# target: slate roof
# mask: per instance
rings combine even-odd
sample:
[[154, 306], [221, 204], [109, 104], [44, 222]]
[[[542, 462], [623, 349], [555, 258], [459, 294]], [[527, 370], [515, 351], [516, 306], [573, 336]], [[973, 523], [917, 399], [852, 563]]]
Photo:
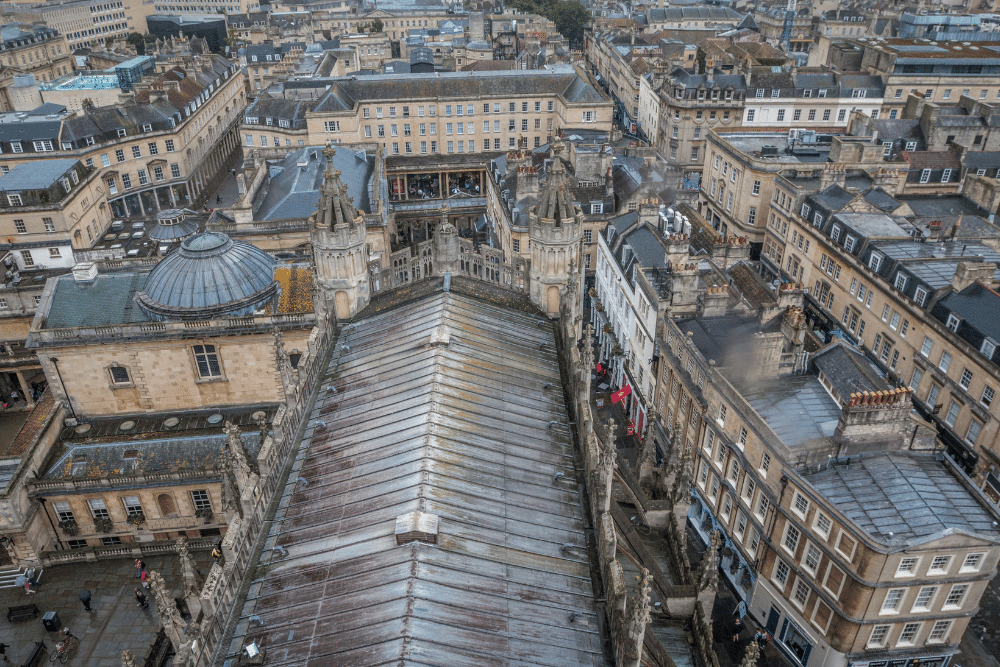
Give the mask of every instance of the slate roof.
[[842, 341], [838, 341], [817, 352], [813, 357], [812, 362], [830, 382], [842, 401], [846, 402], [852, 393], [866, 391], [873, 392], [887, 390], [891, 388], [876, 368], [860, 353]]
[[986, 539], [996, 540], [999, 534], [993, 527], [993, 517], [946, 467], [931, 455], [912, 453], [892, 453], [854, 460], [848, 465], [838, 465], [802, 476], [822, 495], [870, 536], [884, 543], [918, 543], [927, 541], [949, 529], [978, 533]]
[[[255, 203], [256, 207], [255, 220], [305, 219], [316, 212], [327, 162], [321, 147], [306, 147], [288, 155], [278, 163], [270, 166], [271, 178]], [[367, 213], [372, 213], [370, 194], [375, 165], [375, 155], [342, 147], [334, 155], [334, 167], [342, 172], [340, 178], [353, 200], [355, 207]]]
[[244, 116], [259, 117], [259, 125], [266, 125], [266, 118], [285, 120], [289, 121], [290, 129], [306, 129], [306, 123], [305, 114], [316, 106], [317, 100], [304, 100], [276, 98], [264, 92], [244, 111]]
[[883, 190], [883, 189], [875, 187], [870, 189], [863, 193], [863, 197], [867, 202], [883, 211], [890, 212], [899, 207], [901, 203]]
[[[98, 479], [119, 475], [135, 475], [182, 472], [219, 468], [226, 463], [222, 452], [227, 438], [224, 434], [145, 440], [128, 440], [108, 443], [90, 444], [77, 444], [67, 443], [68, 449], [41, 478], [45, 480], [69, 480]], [[255, 457], [261, 446], [260, 433], [252, 430], [241, 434], [246, 449]], [[129, 451], [129, 459], [124, 457]]]
[[443, 98], [506, 98], [513, 99], [546, 93], [562, 94], [569, 102], [607, 102], [606, 98], [577, 74], [554, 73], [541, 70], [512, 70], [503, 71], [444, 73], [423, 73], [399, 75], [358, 76], [347, 79], [332, 80], [330, 89], [315, 108], [316, 112], [352, 110], [356, 102]]
[[21, 190], [40, 190], [48, 188], [77, 164], [78, 160], [71, 158], [57, 158], [59, 159], [44, 160], [18, 164], [11, 168], [7, 174], [0, 176], [0, 192], [7, 192]]
[[1000, 167], [1000, 152], [971, 151], [966, 153], [965, 158], [965, 166], [970, 169], [977, 169], [981, 168], [988, 169]]
[[957, 293], [950, 293], [943, 297], [938, 303], [948, 310], [961, 317], [964, 322], [970, 325], [983, 335], [991, 338], [996, 341], [1000, 341], [1000, 294], [978, 283], [974, 283]]
[[810, 198], [830, 211], [838, 211], [849, 203], [854, 199], [854, 195], [840, 187], [839, 185], [834, 184], [815, 194]]
[[887, 118], [868, 121], [872, 129], [877, 131], [880, 138], [885, 141], [903, 139], [923, 139], [923, 132], [921, 128], [919, 119], [889, 119]]
[[[277, 667], [416, 665], [463, 667], [508, 664], [603, 667], [604, 663], [588, 557], [585, 515], [580, 500], [566, 407], [561, 394], [543, 388], [561, 382], [551, 326], [532, 315], [453, 292], [437, 292], [356, 321], [353, 327], [343, 329], [336, 348], [343, 351], [330, 382], [337, 392], [322, 392], [314, 407], [326, 425], [306, 432], [311, 439], [297, 476], [309, 485], [292, 483], [275, 540], [289, 555], [271, 561], [241, 613], [267, 615], [266, 631], [282, 638], [270, 644], [268, 664]], [[397, 519], [417, 510], [436, 523], [435, 542], [397, 543]], [[558, 485], [551, 482], [557, 473], [565, 474]]]

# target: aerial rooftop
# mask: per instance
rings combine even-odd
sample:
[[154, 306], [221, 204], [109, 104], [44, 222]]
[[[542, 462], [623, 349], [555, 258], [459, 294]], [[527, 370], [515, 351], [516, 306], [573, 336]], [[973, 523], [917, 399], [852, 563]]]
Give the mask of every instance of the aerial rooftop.
[[[289, 553], [272, 561], [264, 578], [254, 583], [243, 614], [265, 614], [270, 641], [268, 660], [272, 666], [447, 665], [457, 667], [495, 665], [604, 666], [587, 549], [586, 522], [577, 487], [574, 453], [563, 395], [543, 388], [561, 382], [551, 326], [534, 315], [452, 292], [434, 293], [355, 321], [356, 326], [344, 329], [336, 347], [342, 352], [330, 384], [337, 390], [324, 393], [317, 403], [320, 420], [297, 475], [309, 484], [294, 486], [276, 531], [276, 543]], [[564, 543], [581, 547], [564, 552]]]
[[846, 465], [838, 464], [803, 476], [811, 485], [869, 535], [884, 542], [914, 544], [927, 541], [949, 529], [979, 534], [985, 538], [995, 540], [1000, 537], [991, 514], [983, 507], [983, 503], [957, 478], [950, 468], [931, 454], [908, 453], [885, 454], [857, 459]]

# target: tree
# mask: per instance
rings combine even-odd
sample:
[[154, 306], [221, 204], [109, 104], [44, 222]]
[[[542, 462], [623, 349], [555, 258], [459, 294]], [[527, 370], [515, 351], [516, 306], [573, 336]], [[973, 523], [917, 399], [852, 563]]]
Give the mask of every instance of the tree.
[[369, 32], [372, 33], [379, 33], [383, 31], [384, 27], [384, 22], [379, 18], [375, 18], [371, 24]]
[[145, 47], [145, 38], [140, 33], [132, 32], [126, 37], [126, 42], [134, 46], [138, 55], [145, 55], [146, 50]]
[[592, 18], [586, 7], [576, 0], [510, 0], [508, 6], [523, 12], [537, 14], [548, 18], [554, 22], [558, 31], [573, 45], [578, 45], [582, 42], [584, 29]]

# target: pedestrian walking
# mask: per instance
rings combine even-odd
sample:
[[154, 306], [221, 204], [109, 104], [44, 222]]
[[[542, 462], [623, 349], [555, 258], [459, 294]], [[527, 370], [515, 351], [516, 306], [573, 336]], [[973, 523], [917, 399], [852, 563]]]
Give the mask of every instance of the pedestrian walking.
[[134, 566], [136, 570], [135, 574], [136, 578], [140, 578], [143, 570], [145, 569], [146, 565], [143, 561], [137, 558], [134, 562]]
[[26, 595], [35, 594], [38, 592], [36, 591], [31, 589], [31, 582], [26, 580], [24, 586], [24, 590], [25, 588]]
[[12, 403], [16, 403], [19, 398], [19, 394], [16, 390], [11, 392], [11, 397], [10, 395], [11, 401]]
[[735, 644], [739, 642], [739, 636], [743, 628], [743, 624], [741, 618], [737, 617], [734, 623], [733, 636], [732, 640]]
[[223, 554], [218, 544], [213, 546], [211, 555], [217, 564], [222, 558]]
[[769, 639], [767, 632], [763, 631], [759, 631], [755, 634], [754, 638], [757, 643], [759, 648], [762, 653], [768, 643]]
[[4, 643], [0, 643], [0, 658], [2, 658], [5, 663], [10, 663], [9, 659], [6, 654], [6, 650], [8, 646]]
[[91, 594], [90, 590], [84, 590], [79, 594], [79, 598], [81, 601], [86, 611], [92, 611], [91, 604]]
[[148, 589], [150, 588], [149, 577], [149, 573], [144, 569], [143, 569], [140, 576], [140, 580], [144, 588]]
[[217, 204], [221, 204], [221, 196], [217, 194], [216, 197]]
[[137, 602], [137, 606], [141, 607], [142, 609], [146, 609], [148, 606], [148, 597], [138, 588], [134, 588], [135, 595]]

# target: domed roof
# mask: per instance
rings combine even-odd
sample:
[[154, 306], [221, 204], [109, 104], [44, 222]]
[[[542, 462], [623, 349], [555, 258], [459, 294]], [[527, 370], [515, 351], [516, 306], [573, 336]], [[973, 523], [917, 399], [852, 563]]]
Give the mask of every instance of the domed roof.
[[274, 279], [275, 260], [265, 252], [246, 242], [233, 240], [224, 234], [216, 232], [205, 232], [188, 237], [182, 242], [180, 248], [167, 255], [151, 272], [143, 289], [135, 297], [137, 304], [152, 318], [158, 320], [176, 319], [187, 320], [250, 314], [264, 306], [277, 292], [277, 283]]

